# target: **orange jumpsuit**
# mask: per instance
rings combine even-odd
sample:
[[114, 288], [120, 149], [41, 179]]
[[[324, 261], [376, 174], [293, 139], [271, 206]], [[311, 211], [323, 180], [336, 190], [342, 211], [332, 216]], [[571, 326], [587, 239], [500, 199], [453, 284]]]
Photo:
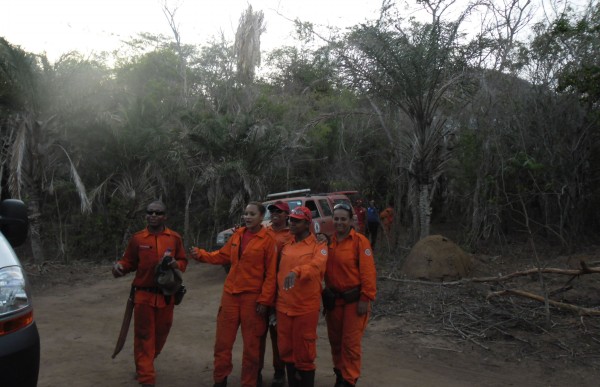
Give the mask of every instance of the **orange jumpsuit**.
[[[275, 370], [279, 370], [279, 372], [284, 372], [285, 365], [280, 356], [277, 344], [277, 327], [269, 324], [268, 330], [271, 340], [273, 359], [273, 366]], [[275, 231], [270, 225], [266, 229], [271, 232], [275, 238], [278, 249], [280, 251], [285, 243], [292, 239], [292, 234], [290, 234], [288, 227]], [[266, 333], [261, 342], [261, 364], [260, 369], [262, 369], [264, 365], [264, 358], [266, 347], [266, 340], [267, 336]]]
[[393, 217], [394, 213], [393, 208], [389, 207], [385, 208], [380, 214], [380, 219], [386, 233], [390, 232], [393, 221]]
[[139, 383], [150, 384], [155, 384], [154, 359], [159, 355], [165, 343], [172, 324], [174, 305], [172, 299], [168, 305], [164, 296], [156, 286], [154, 278], [156, 265], [161, 261], [166, 250], [170, 248], [173, 256], [177, 261], [180, 270], [184, 272], [187, 266], [187, 261], [181, 236], [176, 232], [166, 227], [161, 233], [157, 234], [150, 233], [147, 229], [140, 231], [133, 235], [123, 256], [118, 262], [122, 265], [124, 273], [136, 271], [132, 286], [136, 288], [134, 303], [134, 355], [137, 375]]
[[[374, 301], [376, 293], [376, 272], [372, 250], [369, 240], [363, 235], [350, 229], [350, 234], [338, 243], [336, 235], [333, 236], [329, 251], [325, 281], [326, 286], [340, 293], [360, 286], [360, 300], [365, 301]], [[343, 379], [354, 385], [360, 376], [361, 360], [361, 341], [368, 319], [368, 313], [359, 317], [357, 313], [357, 302], [347, 303], [341, 298], [337, 298], [335, 308], [327, 312], [326, 317], [329, 338], [335, 371], [340, 373]]]
[[264, 227], [252, 236], [244, 250], [240, 251], [241, 243], [246, 227], [240, 227], [220, 250], [209, 253], [200, 248], [196, 250], [201, 261], [213, 264], [231, 264], [231, 268], [225, 281], [221, 302], [217, 318], [217, 329], [214, 350], [214, 369], [213, 376], [216, 383], [222, 382], [232, 371], [232, 350], [238, 330], [241, 324], [243, 343], [242, 372], [242, 387], [256, 386], [260, 363], [261, 337], [265, 335], [267, 323], [265, 317], [258, 314], [256, 308], [258, 303], [267, 306], [274, 306], [276, 284], [277, 250], [275, 238]]
[[359, 205], [358, 205], [354, 207], [357, 218], [357, 227], [359, 232], [363, 234], [367, 233], [366, 232], [366, 210], [363, 206]]
[[[302, 371], [311, 371], [315, 370], [317, 327], [321, 302], [322, 283], [325, 271], [328, 253], [326, 244], [318, 242], [315, 236], [312, 234], [303, 240], [298, 242], [293, 239], [283, 246], [277, 278], [278, 289], [276, 306], [279, 354], [284, 362], [294, 364], [296, 369]], [[295, 286], [287, 291], [283, 289], [284, 279], [291, 271], [296, 274]]]

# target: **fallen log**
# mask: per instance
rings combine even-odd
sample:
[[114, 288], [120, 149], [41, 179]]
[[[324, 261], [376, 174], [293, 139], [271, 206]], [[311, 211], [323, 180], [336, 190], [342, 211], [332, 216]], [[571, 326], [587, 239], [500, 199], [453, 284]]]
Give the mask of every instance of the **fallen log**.
[[[568, 310], [577, 313], [582, 316], [584, 315], [591, 316], [600, 316], [600, 310], [596, 309], [587, 308], [581, 307], [574, 305], [556, 301], [548, 300], [548, 303], [553, 306], [562, 309]], [[498, 296], [514, 295], [538, 301], [544, 303], [545, 301], [544, 297], [531, 293], [521, 290], [512, 289], [509, 289], [490, 293], [486, 298], [487, 299]]]
[[482, 277], [464, 278], [459, 280], [446, 282], [439, 282], [419, 280], [413, 280], [396, 278], [389, 276], [378, 277], [382, 280], [389, 280], [399, 282], [442, 285], [446, 286], [451, 285], [456, 285], [474, 282], [474, 283], [491, 282], [499, 282], [522, 276], [527, 276], [541, 273], [548, 274], [554, 274], [574, 276], [574, 277], [586, 274], [600, 273], [600, 267], [589, 267], [583, 262], [581, 262], [582, 269], [539, 268], [535, 268], [511, 273], [506, 275], [493, 277]]

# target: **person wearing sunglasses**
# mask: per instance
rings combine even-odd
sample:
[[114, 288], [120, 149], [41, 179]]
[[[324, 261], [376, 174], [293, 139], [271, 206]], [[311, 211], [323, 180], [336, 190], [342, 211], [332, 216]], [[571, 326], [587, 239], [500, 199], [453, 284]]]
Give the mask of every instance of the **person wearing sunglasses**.
[[[274, 236], [278, 247], [278, 251], [281, 251], [283, 245], [291, 239], [292, 235], [289, 230], [288, 223], [288, 218], [290, 210], [288, 203], [284, 201], [279, 200], [267, 206], [267, 208], [271, 215], [271, 223], [267, 226], [267, 230], [271, 232]], [[285, 363], [280, 359], [277, 343], [277, 321], [275, 308], [270, 308], [268, 314], [268, 335], [270, 336], [273, 359], [274, 374], [271, 387], [283, 387], [285, 383]], [[261, 339], [261, 372], [264, 365], [264, 358], [266, 350], [266, 345], [267, 333]]]
[[277, 276], [277, 300], [276, 304], [278, 345], [281, 358], [285, 362], [289, 387], [314, 387], [317, 329], [321, 299], [322, 283], [325, 271], [328, 252], [326, 244], [318, 241], [316, 237], [310, 230], [312, 215], [309, 208], [300, 205], [289, 212], [290, 232], [294, 237], [282, 247], [279, 270]]
[[187, 263], [186, 254], [180, 234], [164, 226], [167, 219], [165, 203], [159, 201], [154, 201], [146, 207], [146, 219], [147, 227], [132, 236], [122, 258], [115, 263], [112, 269], [113, 277], [120, 277], [130, 272], [136, 272], [132, 285], [134, 296], [134, 352], [137, 380], [144, 387], [154, 386], [155, 378], [154, 359], [158, 356], [166, 342], [173, 321], [174, 303], [173, 297], [165, 297], [155, 281], [155, 268], [167, 256], [171, 256], [170, 268], [186, 271]]
[[361, 342], [367, 323], [370, 310], [370, 303], [375, 299], [376, 291], [376, 271], [370, 242], [363, 234], [356, 232], [352, 226], [353, 220], [353, 208], [343, 202], [335, 206], [333, 213], [334, 232], [329, 247], [326, 273], [325, 278], [324, 303], [328, 334], [336, 378], [335, 387], [355, 386], [360, 375], [361, 363]]
[[267, 209], [259, 202], [249, 202], [244, 211], [244, 225], [237, 229], [221, 249], [211, 252], [195, 247], [191, 248], [191, 257], [198, 261], [218, 265], [231, 264], [231, 268], [225, 280], [217, 320], [216, 338], [214, 348], [214, 368], [213, 373], [214, 387], [226, 387], [228, 377], [232, 370], [232, 350], [240, 325], [243, 342], [241, 381], [242, 387], [254, 387], [260, 384], [261, 348], [261, 337], [266, 334], [267, 326], [266, 312], [275, 302], [277, 260], [277, 247], [274, 235], [261, 225]]

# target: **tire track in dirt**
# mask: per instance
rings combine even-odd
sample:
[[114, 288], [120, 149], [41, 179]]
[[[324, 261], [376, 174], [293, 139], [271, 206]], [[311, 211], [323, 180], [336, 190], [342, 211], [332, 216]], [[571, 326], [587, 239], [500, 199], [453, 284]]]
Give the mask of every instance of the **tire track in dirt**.
[[[123, 350], [114, 361], [111, 357], [119, 330], [132, 275], [114, 280], [110, 274], [110, 266], [105, 269], [95, 270], [93, 274], [70, 285], [55, 285], [36, 292], [34, 299], [35, 314], [41, 338], [41, 365], [39, 387], [87, 387], [138, 386], [134, 378], [132, 326]], [[372, 321], [363, 340], [363, 373], [358, 386], [413, 386], [417, 387], [438, 386], [531, 386], [596, 385], [586, 383], [594, 379], [583, 376], [577, 379], [558, 370], [550, 373], [536, 363], [514, 363], [483, 357], [475, 348], [471, 351], [452, 351], [389, 333], [394, 329], [415, 330], [424, 328], [411, 324], [410, 315], [399, 318]], [[188, 292], [182, 304], [176, 308], [173, 328], [163, 351], [156, 361], [157, 385], [167, 387], [212, 386], [212, 354], [217, 312], [225, 274], [222, 268], [191, 262], [184, 276]], [[322, 317], [319, 329], [316, 387], [332, 387], [334, 381], [325, 324]], [[241, 335], [238, 335], [234, 350], [234, 370], [229, 379], [229, 386], [239, 386], [241, 358]], [[270, 385], [272, 373], [270, 347], [268, 346], [263, 374], [265, 387]]]

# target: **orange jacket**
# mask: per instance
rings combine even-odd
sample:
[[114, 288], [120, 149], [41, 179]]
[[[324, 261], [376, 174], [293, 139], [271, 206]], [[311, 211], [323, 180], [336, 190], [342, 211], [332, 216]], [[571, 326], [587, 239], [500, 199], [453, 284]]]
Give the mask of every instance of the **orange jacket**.
[[366, 210], [364, 207], [360, 206], [355, 206], [357, 207], [354, 207], [357, 218], [358, 226], [362, 228], [364, 228], [366, 221]]
[[393, 208], [389, 207], [385, 208], [380, 214], [380, 217], [381, 221], [384, 225], [390, 227], [393, 222], [393, 217], [394, 213]]
[[372, 249], [369, 240], [363, 235], [351, 229], [349, 235], [338, 243], [336, 234], [333, 235], [331, 243], [329, 247], [329, 256], [327, 262], [327, 269], [325, 275], [325, 280], [326, 286], [334, 289], [339, 292], [343, 292], [359, 286], [361, 287], [361, 299], [365, 301], [368, 300], [374, 300], [376, 295], [376, 271]]
[[224, 285], [224, 290], [232, 295], [246, 292], [255, 293], [261, 293], [256, 302], [271, 307], [275, 301], [277, 258], [277, 248], [275, 239], [271, 233], [264, 227], [251, 238], [243, 252], [239, 250], [246, 227], [240, 227], [229, 239], [225, 245], [219, 250], [212, 252], [196, 248], [200, 261], [215, 264], [232, 264]]
[[289, 228], [287, 227], [286, 227], [278, 231], [274, 230], [270, 224], [268, 227], [267, 225], [267, 230], [271, 232], [276, 240], [278, 251], [281, 251], [285, 243], [292, 239], [293, 235], [289, 232]]
[[[171, 249], [172, 255], [176, 260], [181, 271], [185, 271], [188, 263], [181, 237], [178, 233], [166, 227], [160, 234], [154, 234], [145, 229], [134, 234], [129, 241], [128, 246], [121, 260], [117, 261], [123, 266], [123, 272], [126, 273], [136, 271], [132, 286], [139, 287], [156, 287], [155, 278], [155, 268], [162, 259], [167, 248]], [[164, 304], [164, 298], [161, 294], [145, 292], [136, 292], [135, 302], [162, 307]]]
[[[277, 303], [276, 307], [277, 311], [292, 316], [301, 315], [320, 310], [322, 285], [328, 254], [326, 243], [319, 243], [314, 235], [310, 234], [307, 238], [297, 243], [294, 238], [284, 245], [281, 254], [279, 270], [277, 276], [278, 290]], [[288, 290], [283, 290], [284, 279], [290, 272], [294, 272], [296, 276], [294, 287]]]

